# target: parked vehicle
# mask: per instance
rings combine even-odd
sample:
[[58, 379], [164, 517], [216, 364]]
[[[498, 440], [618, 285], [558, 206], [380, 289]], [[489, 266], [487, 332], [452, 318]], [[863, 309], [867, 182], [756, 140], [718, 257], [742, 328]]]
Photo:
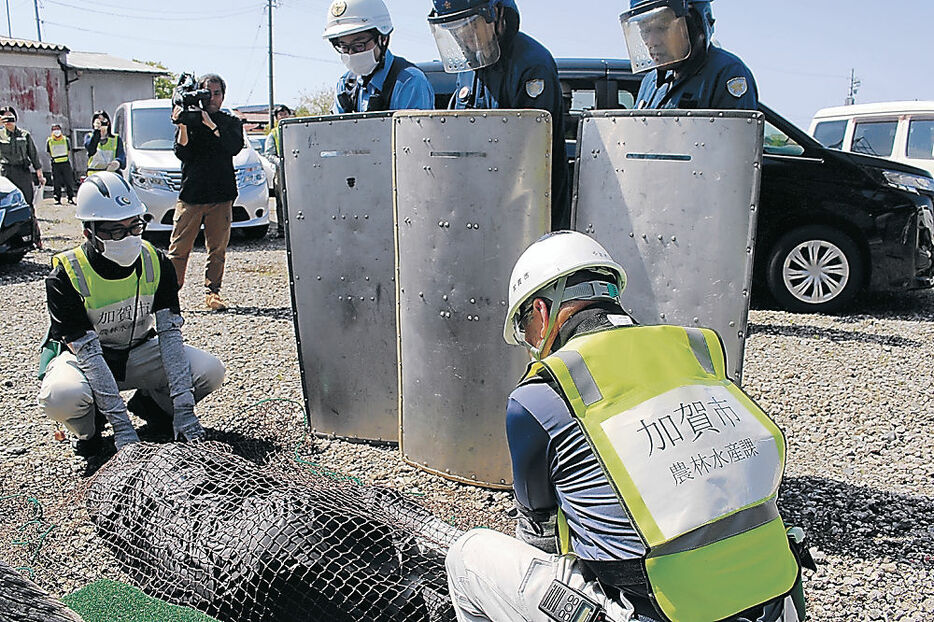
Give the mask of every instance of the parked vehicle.
[[827, 108], [818, 111], [811, 123], [809, 134], [826, 147], [885, 158], [922, 168], [934, 175], [934, 101], [907, 101], [867, 104]]
[[26, 253], [36, 247], [38, 240], [33, 214], [33, 208], [26, 202], [23, 193], [6, 177], [0, 176], [0, 263], [17, 263], [24, 257]]
[[[934, 283], [934, 179], [926, 170], [880, 158], [828, 149], [763, 104], [759, 107], [765, 118], [764, 152], [753, 283], [759, 292], [766, 291], [785, 309], [801, 312], [828, 312], [841, 310], [863, 291], [896, 291], [931, 287]], [[632, 108], [642, 78], [631, 73], [629, 61], [610, 59], [556, 59], [566, 103], [566, 129], [569, 160], [576, 158], [577, 121], [584, 110]], [[444, 74], [441, 62], [419, 63], [434, 87], [439, 108], [445, 108], [453, 92], [456, 79], [453, 74]]]
[[[170, 99], [160, 100], [141, 100], [125, 103], [119, 106], [114, 116], [114, 131], [123, 137], [127, 159], [127, 166], [124, 173], [147, 207], [147, 232], [170, 232], [172, 227], [175, 206], [181, 185], [181, 164], [174, 154], [173, 149], [175, 128], [170, 119], [172, 105]], [[259, 156], [245, 136], [245, 148], [233, 158], [239, 195], [234, 202], [232, 227], [252, 238], [261, 238], [265, 236], [269, 226], [267, 181]]]
[[264, 134], [246, 134], [250, 144], [256, 152], [262, 164], [266, 177], [269, 196], [274, 196], [275, 172], [275, 166], [265, 157], [265, 143], [268, 137]]

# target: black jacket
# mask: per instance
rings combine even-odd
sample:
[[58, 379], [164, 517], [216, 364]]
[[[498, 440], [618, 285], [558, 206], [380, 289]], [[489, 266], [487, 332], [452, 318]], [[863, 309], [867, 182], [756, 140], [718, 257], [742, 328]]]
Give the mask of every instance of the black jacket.
[[217, 136], [203, 124], [188, 128], [188, 144], [183, 146], [179, 144], [177, 130], [174, 151], [181, 162], [182, 182], [179, 198], [186, 203], [195, 204], [215, 203], [235, 200], [238, 193], [232, 158], [244, 148], [242, 122], [237, 118], [222, 111], [210, 114], [211, 119], [218, 126], [220, 137]]

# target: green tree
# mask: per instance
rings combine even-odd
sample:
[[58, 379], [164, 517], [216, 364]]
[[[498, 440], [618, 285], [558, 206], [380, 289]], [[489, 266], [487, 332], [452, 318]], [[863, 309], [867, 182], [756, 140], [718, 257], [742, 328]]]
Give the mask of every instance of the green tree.
[[143, 61], [134, 59], [135, 62], [139, 62], [152, 67], [165, 71], [165, 75], [154, 77], [154, 97], [160, 99], [167, 99], [172, 97], [172, 93], [177, 84], [178, 78], [178, 74], [170, 71], [163, 63], [155, 61]]
[[300, 91], [298, 106], [295, 112], [295, 116], [313, 116], [326, 115], [331, 113], [334, 103], [334, 89], [323, 85], [310, 92]]

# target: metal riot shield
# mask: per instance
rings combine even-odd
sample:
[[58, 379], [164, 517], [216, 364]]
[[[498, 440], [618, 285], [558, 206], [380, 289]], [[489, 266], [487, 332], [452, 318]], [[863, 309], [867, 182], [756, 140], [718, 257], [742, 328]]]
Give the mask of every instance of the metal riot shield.
[[599, 112], [586, 115], [580, 124], [574, 209], [576, 229], [595, 237], [628, 272], [628, 284], [622, 298], [626, 310], [640, 323], [711, 327], [718, 332], [726, 348], [728, 376], [740, 383], [750, 295], [763, 138], [763, 115], [753, 111], [642, 111]]
[[292, 119], [283, 123], [282, 134], [288, 253], [296, 335], [309, 427], [316, 433], [352, 440], [397, 442], [398, 426], [397, 359], [392, 208], [392, 113]]
[[498, 488], [511, 486], [511, 469], [505, 433], [505, 404], [529, 360], [525, 349], [505, 345], [501, 336], [511, 267], [525, 249], [546, 232], [550, 224], [551, 118], [545, 111], [492, 111], [397, 112], [394, 123], [400, 374], [400, 442], [404, 459], [415, 466], [457, 481]]

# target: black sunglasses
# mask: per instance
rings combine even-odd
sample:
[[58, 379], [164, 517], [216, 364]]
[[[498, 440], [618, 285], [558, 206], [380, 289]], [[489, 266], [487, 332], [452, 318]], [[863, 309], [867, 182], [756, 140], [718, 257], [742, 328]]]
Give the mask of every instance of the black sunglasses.
[[123, 239], [130, 235], [137, 236], [142, 235], [146, 227], [146, 222], [139, 220], [128, 226], [117, 225], [107, 226], [98, 226], [95, 231], [95, 234], [102, 239], [118, 241]]

